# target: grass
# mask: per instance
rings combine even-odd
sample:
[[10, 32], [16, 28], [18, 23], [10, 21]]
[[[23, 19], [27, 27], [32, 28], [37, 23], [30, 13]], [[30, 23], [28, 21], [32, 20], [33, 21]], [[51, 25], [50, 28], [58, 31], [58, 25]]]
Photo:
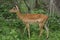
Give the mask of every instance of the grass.
[[[21, 33], [20, 28], [19, 28], [21, 24], [19, 25], [19, 24], [16, 24], [17, 21], [14, 21], [14, 22], [12, 20], [10, 22], [3, 19], [0, 20], [0, 40], [28, 40], [27, 31], [24, 33], [24, 35], [22, 35], [22, 33]], [[46, 32], [44, 28], [44, 32], [43, 32], [42, 37], [38, 37], [39, 35], [38, 34], [39, 33], [38, 30], [37, 30], [38, 28], [36, 28], [38, 26], [34, 24], [34, 25], [31, 25], [31, 37], [30, 40], [47, 40], [46, 38]], [[50, 31], [50, 33], [49, 33], [49, 39], [48, 40], [60, 40], [60, 31], [59, 30], [55, 30], [55, 31]], [[19, 26], [19, 27], [18, 26]], [[23, 29], [23, 28], [22, 28]], [[36, 30], [37, 30], [37, 31]]]
[[[26, 40], [28, 38], [26, 34], [25, 34], [23, 35], [25, 36], [21, 37], [22, 36], [19, 30], [20, 29], [15, 28], [11, 28], [11, 30], [9, 27], [6, 27], [2, 28], [2, 32], [0, 28], [0, 40]], [[52, 32], [50, 30], [49, 39], [50, 40], [60, 40], [60, 31], [56, 31]], [[43, 34], [42, 37], [39, 38], [37, 34], [34, 32], [31, 36], [30, 40], [46, 40], [46, 36], [47, 35]]]
[[[8, 14], [10, 13], [7, 11], [12, 8], [12, 6], [15, 6], [11, 4], [13, 3], [10, 4], [9, 2], [11, 2], [7, 0], [2, 3], [0, 3], [1, 4], [0, 7], [1, 8], [0, 11], [0, 40], [28, 40], [27, 30], [24, 34], [25, 35], [22, 34], [24, 29], [25, 25], [23, 25], [23, 23], [19, 20], [15, 18], [17, 18], [16, 15], [12, 14]], [[49, 29], [50, 29], [49, 32], [50, 32], [49, 35], [49, 39], [48, 40], [55, 40], [60, 40], [60, 28], [59, 30], [60, 26], [60, 21], [57, 22], [57, 20], [60, 20], [59, 18], [60, 18], [60, 17], [55, 18], [52, 18], [48, 20], [52, 22], [49, 22], [49, 26], [50, 24]], [[41, 37], [37, 37], [40, 35], [38, 35], [39, 31], [38, 25], [34, 24], [29, 26], [32, 28], [30, 28], [31, 30], [31, 36], [30, 40], [46, 40], [46, 32], [44, 28], [44, 31]], [[38, 11], [37, 12], [41, 13], [39, 12], [43, 12], [43, 9], [42, 11], [40, 10]], [[22, 11], [25, 10], [27, 10], [23, 8]], [[5, 20], [7, 19], [12, 19], [10, 20]], [[6, 3], [8, 4], [5, 4]], [[10, 5], [10, 6], [9, 7], [9, 5]], [[33, 14], [33, 11], [32, 12]], [[5, 19], [4, 20], [4, 18], [5, 18]], [[13, 19], [14, 19], [14, 20], [13, 21]], [[11, 8], [10, 8], [10, 7], [11, 7]]]

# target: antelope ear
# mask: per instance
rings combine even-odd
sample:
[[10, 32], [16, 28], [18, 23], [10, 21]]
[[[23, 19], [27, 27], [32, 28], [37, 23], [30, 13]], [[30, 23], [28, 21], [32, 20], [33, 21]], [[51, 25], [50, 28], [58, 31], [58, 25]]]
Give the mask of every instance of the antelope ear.
[[19, 8], [17, 7], [19, 6], [15, 5], [17, 9]]

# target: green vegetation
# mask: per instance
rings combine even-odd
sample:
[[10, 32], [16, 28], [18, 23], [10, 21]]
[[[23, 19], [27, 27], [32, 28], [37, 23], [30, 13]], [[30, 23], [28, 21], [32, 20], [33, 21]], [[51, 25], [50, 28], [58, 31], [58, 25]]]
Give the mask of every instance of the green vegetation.
[[[23, 22], [17, 18], [16, 14], [11, 14], [7, 11], [10, 9], [14, 6], [11, 2], [10, 4], [10, 1], [6, 0], [5, 1], [0, 3], [0, 40], [28, 40], [27, 30], [24, 34], [23, 36], [24, 27], [25, 29], [25, 24], [23, 24]], [[60, 16], [59, 18], [56, 14], [54, 17], [49, 17], [48, 21], [49, 27], [49, 31], [50, 31], [49, 35], [49, 39], [47, 40], [60, 40]], [[38, 24], [31, 24], [30, 26], [31, 34], [31, 38], [29, 39], [34, 40], [46, 40], [46, 33], [45, 28], [42, 36], [42, 37], [39, 38], [38, 36], [39, 34], [38, 35], [39, 31]], [[35, 13], [47, 13], [43, 10], [45, 9], [40, 9], [38, 10], [33, 10], [30, 12]], [[23, 10], [25, 10], [25, 8], [20, 8]], [[26, 8], [26, 10], [27, 10], [27, 9]]]

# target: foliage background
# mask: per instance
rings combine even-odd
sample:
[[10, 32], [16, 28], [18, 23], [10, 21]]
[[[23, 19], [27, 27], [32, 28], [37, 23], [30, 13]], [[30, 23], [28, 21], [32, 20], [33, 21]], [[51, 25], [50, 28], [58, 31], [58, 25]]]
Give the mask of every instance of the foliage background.
[[[28, 40], [27, 30], [24, 34], [25, 35], [22, 34], [25, 27], [25, 25], [22, 21], [17, 18], [16, 14], [12, 14], [8, 12], [14, 5], [13, 2], [15, 1], [9, 0], [1, 0], [0, 3], [0, 40]], [[42, 13], [47, 14], [48, 13], [49, 18], [48, 21], [50, 34], [49, 35], [49, 40], [60, 40], [60, 16], [58, 16], [56, 15], [57, 13], [54, 15], [56, 16], [51, 17], [50, 15], [49, 17], [49, 13], [46, 11], [43, 10], [47, 9], [42, 6], [40, 6], [40, 8], [36, 10], [32, 10], [31, 13]], [[39, 31], [38, 24], [35, 23], [30, 25], [31, 34], [31, 38], [29, 39], [34, 40], [46, 40], [46, 35], [45, 32], [46, 34], [45, 28], [42, 36], [42, 37], [39, 38], [38, 35]], [[21, 7], [21, 11], [24, 13], [26, 13], [26, 11], [28, 11], [26, 6], [25, 6], [24, 2], [19, 6]], [[43, 5], [42, 2], [41, 5]], [[42, 9], [42, 7], [43, 7], [43, 8]]]

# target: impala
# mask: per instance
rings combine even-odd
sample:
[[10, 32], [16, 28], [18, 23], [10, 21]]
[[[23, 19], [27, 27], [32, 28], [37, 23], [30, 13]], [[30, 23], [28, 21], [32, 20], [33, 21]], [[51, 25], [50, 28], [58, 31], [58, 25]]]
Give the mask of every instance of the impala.
[[29, 39], [30, 37], [30, 29], [29, 24], [32, 23], [38, 23], [39, 24], [40, 32], [39, 36], [41, 36], [43, 31], [43, 27], [45, 27], [47, 33], [47, 37], [48, 39], [49, 30], [48, 32], [48, 27], [43, 25], [47, 24], [46, 23], [48, 19], [48, 16], [43, 14], [30, 14], [28, 13], [23, 15], [19, 10], [18, 6], [16, 4], [15, 6], [17, 7], [13, 7], [10, 11], [9, 9], [9, 12], [17, 13], [16, 14], [20, 20], [21, 19], [26, 25], [26, 30], [27, 28]]

